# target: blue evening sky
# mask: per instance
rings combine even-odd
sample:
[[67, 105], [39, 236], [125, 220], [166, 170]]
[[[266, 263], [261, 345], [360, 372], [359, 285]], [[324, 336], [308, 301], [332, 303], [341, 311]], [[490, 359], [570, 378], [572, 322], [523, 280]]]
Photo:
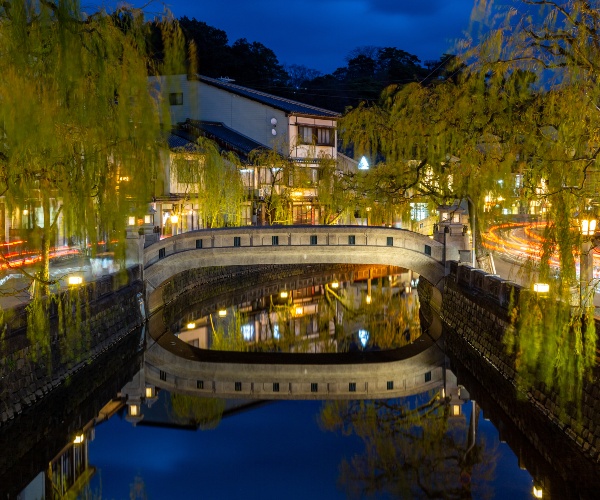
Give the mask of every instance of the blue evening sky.
[[[177, 17], [195, 18], [227, 33], [230, 44], [241, 38], [258, 42], [273, 50], [281, 64], [299, 64], [328, 74], [345, 65], [347, 53], [361, 46], [395, 47], [415, 55], [422, 61], [438, 59], [443, 53], [451, 52], [456, 40], [471, 32], [471, 15], [475, 0], [287, 0], [283, 1], [265, 0], [169, 0], [165, 1], [131, 0], [129, 4], [143, 8], [150, 15], [162, 13], [166, 7]], [[114, 0], [81, 0], [84, 10], [95, 10], [89, 5], [105, 5], [109, 10], [121, 2]]]

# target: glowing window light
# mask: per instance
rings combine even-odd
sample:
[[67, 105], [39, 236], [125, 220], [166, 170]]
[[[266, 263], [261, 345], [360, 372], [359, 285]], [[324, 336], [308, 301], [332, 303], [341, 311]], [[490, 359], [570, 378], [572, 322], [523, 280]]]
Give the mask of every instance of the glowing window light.
[[460, 416], [461, 414], [461, 406], [459, 405], [452, 405], [452, 415], [455, 416]]
[[145, 394], [146, 398], [150, 398], [154, 397], [154, 387], [146, 387], [145, 392]]
[[135, 216], [129, 216], [128, 219], [128, 225], [130, 226], [134, 226], [136, 221], [136, 220]]
[[368, 170], [370, 166], [369, 167], [369, 163], [365, 156], [362, 156], [358, 164], [358, 169], [361, 170]]
[[280, 293], [280, 297], [283, 299], [288, 298], [288, 292], [284, 290]]
[[254, 324], [246, 324], [241, 326], [241, 332], [244, 339], [244, 340], [248, 341], [253, 340], [254, 336]]
[[144, 218], [144, 223], [147, 224], [153, 224], [154, 215], [145, 215]]
[[358, 332], [358, 336], [361, 343], [364, 348], [367, 345], [370, 335], [368, 331], [364, 329], [360, 329]]
[[226, 317], [227, 315], [227, 311], [224, 309], [222, 309], [218, 311], [218, 316], [221, 317]]
[[303, 312], [303, 307], [299, 306], [295, 308], [295, 314], [298, 316], [302, 315], [304, 311]]

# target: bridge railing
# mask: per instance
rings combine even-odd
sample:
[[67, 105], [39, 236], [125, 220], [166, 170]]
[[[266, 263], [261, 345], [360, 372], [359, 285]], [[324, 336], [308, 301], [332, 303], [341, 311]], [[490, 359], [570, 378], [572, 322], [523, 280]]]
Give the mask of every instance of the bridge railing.
[[[417, 252], [440, 262], [444, 260], [444, 245], [424, 235], [402, 229], [367, 226], [253, 226], [249, 227], [209, 229], [192, 231], [161, 240], [144, 248], [144, 269], [163, 259], [177, 253], [193, 250], [231, 248], [299, 246], [314, 247], [340, 247], [340, 251], [345, 251], [351, 248], [368, 247], [380, 247], [401, 248]], [[447, 259], [456, 258], [453, 253], [448, 253]], [[455, 249], [447, 249], [448, 252]]]

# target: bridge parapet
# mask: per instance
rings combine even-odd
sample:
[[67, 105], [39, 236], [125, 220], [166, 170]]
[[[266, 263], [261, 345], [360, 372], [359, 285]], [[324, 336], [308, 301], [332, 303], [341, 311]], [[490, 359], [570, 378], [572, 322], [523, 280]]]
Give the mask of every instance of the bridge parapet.
[[[326, 246], [361, 247], [390, 247], [402, 248], [423, 254], [438, 262], [443, 262], [444, 245], [424, 235], [401, 229], [360, 226], [269, 226], [253, 227], [225, 228], [191, 231], [162, 240], [149, 246], [144, 249], [144, 268], [150, 266], [161, 259], [180, 252], [212, 248], [233, 248], [295, 246], [315, 247]], [[447, 259], [456, 258], [456, 249], [448, 248]]]

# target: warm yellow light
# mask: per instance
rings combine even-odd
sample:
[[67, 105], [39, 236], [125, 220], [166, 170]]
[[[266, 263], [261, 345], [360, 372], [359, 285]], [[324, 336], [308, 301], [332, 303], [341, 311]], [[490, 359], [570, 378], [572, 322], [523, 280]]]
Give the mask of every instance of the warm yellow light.
[[301, 306], [297, 307], [296, 306], [295, 313], [298, 317], [299, 316], [303, 314], [303, 307], [299, 307]]
[[84, 442], [85, 438], [83, 433], [76, 435], [73, 441], [73, 444], [80, 444]]
[[22, 212], [22, 213], [24, 216], [28, 215], [29, 212], [28, 209], [24, 209]]
[[153, 215], [145, 215], [144, 218], [144, 223], [147, 224], [153, 224]]
[[406, 294], [410, 294], [412, 290], [411, 286], [410, 285], [406, 285], [408, 286], [405, 286], [405, 292]]
[[580, 223], [582, 235], [587, 236], [592, 236], [595, 234], [597, 222], [595, 219], [582, 219]]
[[460, 416], [461, 414], [461, 406], [459, 405], [452, 405], [452, 412], [453, 416]]
[[536, 498], [543, 498], [543, 493], [542, 488], [535, 485], [533, 487], [533, 496]]
[[69, 286], [73, 286], [80, 285], [83, 283], [83, 279], [82, 276], [69, 276], [67, 280]]
[[154, 388], [152, 387], [146, 387], [146, 388], [145, 392], [146, 398], [150, 398], [154, 397]]
[[283, 291], [280, 293], [280, 297], [284, 299], [287, 298], [288, 298], [288, 293], [287, 291]]
[[193, 322], [189, 322], [188, 324], [187, 322], [187, 329], [190, 330], [194, 329], [196, 326], [197, 325]]
[[129, 216], [128, 219], [128, 225], [131, 226], [135, 225], [136, 220], [134, 216]]
[[367, 295], [366, 298], [366, 302], [367, 304], [371, 304], [372, 300], [372, 299], [371, 295]]
[[134, 417], [139, 415], [139, 407], [137, 404], [133, 404], [129, 406], [129, 415]]
[[332, 282], [330, 286], [331, 286], [332, 289], [337, 289], [339, 287], [339, 283], [337, 282]]
[[179, 219], [178, 215], [174, 214], [172, 216], [171, 214], [170, 220], [172, 224], [177, 224]]
[[222, 309], [218, 311], [218, 316], [221, 317], [226, 317], [227, 313], [228, 312], [224, 309]]
[[549, 284], [545, 283], [534, 283], [533, 288], [535, 292], [540, 293], [548, 293], [549, 291]]

